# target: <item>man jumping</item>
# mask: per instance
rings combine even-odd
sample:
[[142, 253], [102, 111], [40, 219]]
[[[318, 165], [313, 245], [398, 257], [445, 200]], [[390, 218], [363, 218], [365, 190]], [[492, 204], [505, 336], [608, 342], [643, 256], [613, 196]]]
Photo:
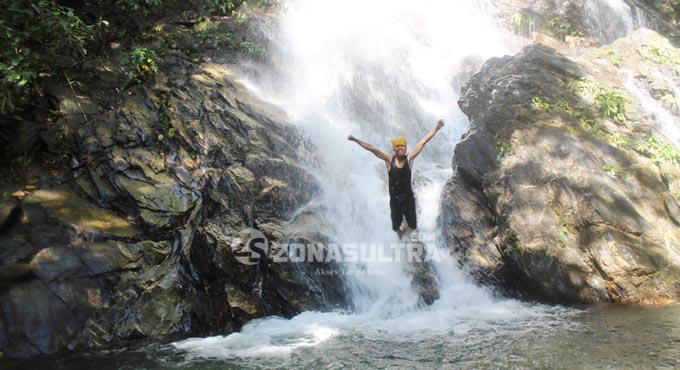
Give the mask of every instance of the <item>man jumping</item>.
[[[391, 217], [392, 223], [392, 228], [398, 235], [400, 239], [405, 232], [417, 229], [416, 205], [414, 196], [411, 185], [411, 170], [413, 165], [413, 161], [420, 153], [424, 147], [444, 125], [444, 121], [440, 119], [437, 123], [436, 127], [421, 140], [412, 152], [406, 154], [407, 144], [405, 136], [396, 137], [391, 142], [394, 152], [394, 156], [380, 150], [369, 144], [349, 135], [348, 140], [353, 141], [372, 153], [377, 157], [385, 162], [388, 170]], [[402, 221], [406, 217], [407, 227], [401, 227]]]

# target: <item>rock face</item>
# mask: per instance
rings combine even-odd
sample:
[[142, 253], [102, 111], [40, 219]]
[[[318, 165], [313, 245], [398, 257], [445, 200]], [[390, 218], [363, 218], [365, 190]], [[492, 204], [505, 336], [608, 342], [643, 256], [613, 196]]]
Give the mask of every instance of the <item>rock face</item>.
[[44, 139], [53, 153], [64, 152], [63, 147], [70, 146], [71, 178], [59, 185], [40, 185], [18, 189], [13, 184], [2, 184], [1, 219], [8, 219], [0, 235], [0, 357], [14, 358], [141, 338], [157, 338], [170, 335], [202, 335], [231, 333], [252, 318], [270, 315], [291, 316], [303, 310], [347, 308], [340, 275], [315, 276], [304, 263], [274, 263], [264, 253], [251, 264], [243, 264], [243, 229], [259, 229], [268, 241], [286, 242], [288, 224], [297, 222], [291, 213], [313, 200], [319, 188], [315, 179], [297, 164], [301, 156], [312, 150], [297, 131], [287, 124], [282, 113], [250, 96], [236, 81], [227, 67], [210, 63], [196, 64], [171, 56], [165, 59], [171, 67], [156, 75], [155, 83], [136, 86], [105, 103], [81, 96], [79, 102], [91, 108], [85, 111], [68, 102], [72, 97], [69, 89], [53, 90], [61, 105], [63, 117], [44, 132]]
[[[616, 2], [601, 0], [491, 0], [490, 2], [501, 26], [512, 35], [531, 38], [536, 32], [567, 42], [571, 39], [579, 43], [584, 41], [588, 43], [596, 41], [607, 44], [622, 36], [640, 26], [652, 27], [677, 45], [680, 38], [673, 2], [669, 0], [629, 0]], [[512, 43], [517, 42], [509, 38], [506, 42]]]
[[445, 188], [440, 222], [448, 243], [478, 279], [510, 291], [550, 301], [650, 303], [677, 302], [680, 298], [680, 230], [678, 226], [679, 169], [680, 153], [658, 130], [657, 123], [667, 119], [678, 125], [677, 97], [672, 94], [671, 84], [680, 81], [680, 53], [662, 37], [651, 31], [643, 29], [602, 49], [586, 48], [569, 49], [568, 57], [540, 44], [529, 45], [515, 56], [492, 59], [465, 85], [459, 104], [470, 120], [470, 128], [456, 148], [453, 160], [454, 175]]

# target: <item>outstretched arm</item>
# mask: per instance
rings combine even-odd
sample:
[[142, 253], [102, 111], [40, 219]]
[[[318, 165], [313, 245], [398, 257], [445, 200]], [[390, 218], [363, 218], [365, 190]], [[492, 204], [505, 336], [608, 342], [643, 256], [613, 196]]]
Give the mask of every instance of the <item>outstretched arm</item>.
[[421, 140], [416, 146], [413, 151], [409, 152], [409, 163], [418, 156], [424, 147], [435, 135], [445, 124], [441, 118], [437, 123], [436, 127]]
[[369, 151], [375, 155], [377, 157], [387, 162], [391, 162], [391, 156], [387, 153], [382, 151], [367, 143], [356, 138], [349, 134], [348, 139], [349, 140], [355, 142], [361, 146], [363, 148]]

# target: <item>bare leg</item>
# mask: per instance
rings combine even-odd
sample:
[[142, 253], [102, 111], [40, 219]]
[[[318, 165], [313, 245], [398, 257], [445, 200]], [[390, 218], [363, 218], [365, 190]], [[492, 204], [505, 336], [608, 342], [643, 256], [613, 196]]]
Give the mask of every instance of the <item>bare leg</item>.
[[402, 236], [411, 229], [405, 224], [403, 224], [399, 229], [397, 232], [399, 238], [401, 241]]

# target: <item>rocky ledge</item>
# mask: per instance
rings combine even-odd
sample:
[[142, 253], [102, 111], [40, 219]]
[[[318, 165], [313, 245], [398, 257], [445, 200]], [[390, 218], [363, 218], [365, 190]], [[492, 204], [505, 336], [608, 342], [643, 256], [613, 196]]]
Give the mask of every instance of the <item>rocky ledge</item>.
[[463, 89], [459, 105], [470, 120], [470, 127], [455, 150], [453, 162], [454, 175], [445, 188], [440, 221], [447, 241], [462, 262], [480, 281], [500, 287], [503, 291], [554, 302], [618, 302], [642, 304], [660, 304], [680, 300], [680, 243], [679, 171], [680, 153], [677, 146], [670, 142], [671, 130], [662, 136], [663, 124], [678, 125], [678, 97], [672, 93], [680, 80], [680, 53], [664, 38], [649, 30], [641, 29], [629, 37], [602, 48], [569, 48], [562, 54], [541, 44], [529, 45], [516, 55], [489, 60]]
[[274, 263], [263, 253], [242, 253], [248, 227], [260, 230], [269, 242], [284, 242], [290, 238], [318, 243], [324, 235], [287, 232], [304, 216], [309, 230], [315, 229], [310, 211], [293, 214], [313, 200], [320, 189], [316, 180], [299, 164], [302, 157], [314, 151], [280, 111], [259, 101], [238, 83], [231, 70], [223, 65], [194, 62], [172, 55], [165, 58], [166, 67], [151, 81], [101, 99], [90, 98], [86, 92], [57, 85], [48, 88], [59, 107], [60, 119], [26, 129], [26, 136], [46, 143], [52, 156], [68, 162], [69, 170], [54, 170], [44, 182], [27, 185], [5, 180], [0, 201], [0, 219], [5, 220], [0, 235], [0, 357], [15, 358], [70, 349], [113, 344], [132, 339], [231, 333], [252, 318], [274, 315], [290, 317], [304, 310], [347, 308], [340, 274], [314, 275], [312, 264]]

